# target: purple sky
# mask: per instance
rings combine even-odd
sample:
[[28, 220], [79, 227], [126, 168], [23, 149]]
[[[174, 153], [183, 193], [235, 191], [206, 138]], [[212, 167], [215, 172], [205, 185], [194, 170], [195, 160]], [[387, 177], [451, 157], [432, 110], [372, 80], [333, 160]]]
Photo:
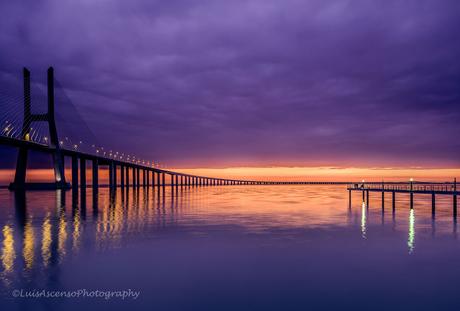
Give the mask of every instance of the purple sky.
[[47, 66], [54, 65], [58, 78], [90, 128], [107, 147], [134, 153], [149, 159], [157, 159], [171, 166], [286, 165], [422, 166], [451, 167], [460, 165], [460, 1], [318, 1], [268, 0], [246, 1], [234, 0], [184, 1], [101, 1], [1, 1], [0, 6], [0, 74], [20, 74], [21, 66], [29, 66], [34, 74], [43, 74]]

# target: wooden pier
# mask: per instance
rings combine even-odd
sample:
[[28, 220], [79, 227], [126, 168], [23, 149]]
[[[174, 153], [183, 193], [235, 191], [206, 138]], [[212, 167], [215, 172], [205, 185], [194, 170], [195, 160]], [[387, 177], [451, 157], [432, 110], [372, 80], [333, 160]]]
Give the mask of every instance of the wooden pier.
[[453, 182], [437, 183], [416, 182], [412, 181], [405, 183], [384, 183], [386, 182], [378, 183], [355, 183], [347, 185], [347, 189], [349, 192], [349, 203], [351, 206], [351, 191], [361, 191], [363, 201], [369, 206], [369, 192], [379, 192], [382, 196], [382, 210], [384, 207], [385, 197], [385, 193], [391, 193], [392, 197], [392, 208], [395, 209], [396, 201], [396, 193], [404, 193], [409, 195], [410, 207], [413, 210], [414, 200], [414, 194], [426, 194], [431, 195], [432, 207], [432, 212], [434, 215], [436, 208], [436, 195], [448, 195], [452, 196], [453, 217], [457, 217], [457, 196], [458, 194], [456, 178]]

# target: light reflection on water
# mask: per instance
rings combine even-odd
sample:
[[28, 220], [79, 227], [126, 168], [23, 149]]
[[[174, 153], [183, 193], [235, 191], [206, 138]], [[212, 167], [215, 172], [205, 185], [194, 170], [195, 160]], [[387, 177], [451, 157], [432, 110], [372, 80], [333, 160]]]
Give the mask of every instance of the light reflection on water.
[[[96, 269], [98, 255], [118, 271], [126, 269], [148, 271], [150, 262], [157, 259], [163, 249], [168, 249], [168, 244], [158, 244], [170, 240], [172, 245], [179, 243], [177, 256], [187, 256], [193, 253], [189, 248], [191, 244], [208, 256], [218, 256], [219, 252], [225, 253], [231, 245], [240, 245], [241, 249], [262, 247], [266, 258], [278, 258], [284, 250], [294, 258], [305, 258], [329, 273], [321, 264], [330, 260], [321, 257], [322, 252], [340, 252], [341, 259], [356, 262], [355, 258], [367, 253], [369, 247], [374, 248], [375, 256], [390, 248], [394, 256], [393, 261], [405, 262], [405, 256], [437, 252], [443, 252], [448, 248], [458, 250], [457, 223], [453, 221], [450, 197], [438, 199], [436, 217], [431, 214], [430, 198], [416, 196], [414, 209], [410, 209], [408, 199], [402, 195], [397, 197], [396, 210], [391, 210], [391, 202], [387, 202], [383, 210], [377, 195], [371, 195], [371, 206], [362, 201], [361, 193], [353, 194], [352, 205], [348, 207], [348, 193], [343, 186], [229, 186], [221, 187], [187, 188], [175, 190], [168, 188], [164, 191], [140, 188], [135, 190], [111, 192], [101, 188], [95, 201], [90, 190], [73, 200], [71, 192], [30, 192], [25, 195], [11, 193], [5, 190], [0, 191], [0, 204], [3, 209], [0, 215], [1, 241], [1, 291], [6, 295], [12, 288], [34, 286], [58, 288], [73, 286], [72, 281], [85, 272], [74, 268], [77, 258], [87, 264], [89, 270]], [[134, 266], [126, 265], [126, 258], [141, 252], [147, 261]], [[238, 260], [249, 261], [259, 257], [243, 250]], [[174, 271], [175, 254], [163, 257]], [[233, 252], [221, 259], [223, 266], [232, 262]], [[303, 274], [300, 264], [289, 262], [298, 275]], [[147, 292], [152, 285], [150, 279], [140, 286]], [[102, 278], [112, 278], [114, 271], [106, 271]], [[209, 267], [203, 264], [204, 275], [217, 273], [208, 271]], [[144, 254], [145, 249], [152, 250], [152, 254]], [[339, 283], [342, 279], [330, 279]], [[363, 269], [358, 263], [356, 269]], [[293, 278], [289, 273], [285, 278]]]

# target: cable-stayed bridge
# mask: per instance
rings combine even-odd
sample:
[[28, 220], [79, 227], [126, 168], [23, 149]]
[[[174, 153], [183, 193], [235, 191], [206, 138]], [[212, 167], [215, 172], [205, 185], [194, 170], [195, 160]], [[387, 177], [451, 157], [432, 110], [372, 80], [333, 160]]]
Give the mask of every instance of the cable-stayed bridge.
[[[31, 73], [27, 68], [23, 68], [23, 88], [22, 95], [17, 84], [12, 83], [4, 85], [0, 94], [1, 105], [4, 109], [0, 116], [1, 127], [0, 144], [18, 148], [18, 153], [14, 180], [8, 187], [12, 190], [41, 189], [65, 189], [81, 187], [87, 187], [86, 166], [89, 160], [92, 165], [92, 188], [99, 188], [99, 166], [108, 166], [110, 187], [151, 186], [165, 187], [167, 174], [170, 186], [233, 185], [292, 184], [314, 183], [319, 184], [324, 182], [307, 182], [261, 181], [221, 178], [192, 175], [172, 171], [159, 167], [159, 163], [151, 160], [140, 159], [134, 155], [106, 148], [101, 144], [80, 116], [57, 79], [55, 79], [54, 70], [50, 67], [47, 72], [46, 81], [31, 81]], [[55, 181], [51, 183], [27, 183], [26, 179], [28, 155], [29, 149], [51, 154], [53, 162]], [[71, 158], [71, 184], [65, 179], [65, 157]], [[65, 107], [67, 109], [55, 109]]]

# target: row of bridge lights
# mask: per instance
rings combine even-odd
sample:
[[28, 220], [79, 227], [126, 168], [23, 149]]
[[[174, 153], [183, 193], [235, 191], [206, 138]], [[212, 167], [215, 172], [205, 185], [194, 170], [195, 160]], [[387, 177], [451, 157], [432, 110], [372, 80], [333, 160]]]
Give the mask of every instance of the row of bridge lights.
[[[122, 160], [140, 165], [150, 166], [154, 168], [166, 168], [166, 165], [155, 162], [137, 158], [134, 156], [128, 155], [125, 157], [124, 153], [114, 152], [112, 150], [108, 151], [108, 152], [104, 150], [104, 147], [97, 148], [93, 143], [92, 147], [97, 155], [101, 155], [108, 158], [112, 158]], [[5, 125], [2, 131], [2, 135], [8, 136], [8, 138], [15, 128], [14, 128], [13, 124], [8, 121], [5, 121]], [[71, 146], [74, 150], [78, 150], [79, 146], [84, 144], [80, 139], [79, 144], [72, 144]], [[68, 137], [65, 137], [65, 141], [60, 139], [59, 144], [62, 147], [69, 142]], [[49, 145], [49, 139], [46, 135], [42, 139], [45, 144]], [[31, 137], [29, 133], [26, 134], [25, 140], [30, 141]], [[33, 132], [33, 127], [29, 129]]]
[[[122, 160], [122, 161], [134, 163], [139, 165], [150, 166], [153, 168], [165, 168], [166, 166], [157, 162], [140, 159], [130, 155], [126, 155], [123, 153], [120, 154], [118, 151], [111, 151], [113, 150], [105, 151], [103, 147], [97, 147], [94, 144], [90, 146], [95, 150], [96, 154], [104, 157]], [[78, 151], [79, 145], [83, 145], [83, 142], [79, 140], [79, 144], [73, 144], [73, 149]], [[64, 141], [60, 140], [60, 146], [64, 146]], [[68, 137], [65, 137], [65, 140], [68, 141]]]

